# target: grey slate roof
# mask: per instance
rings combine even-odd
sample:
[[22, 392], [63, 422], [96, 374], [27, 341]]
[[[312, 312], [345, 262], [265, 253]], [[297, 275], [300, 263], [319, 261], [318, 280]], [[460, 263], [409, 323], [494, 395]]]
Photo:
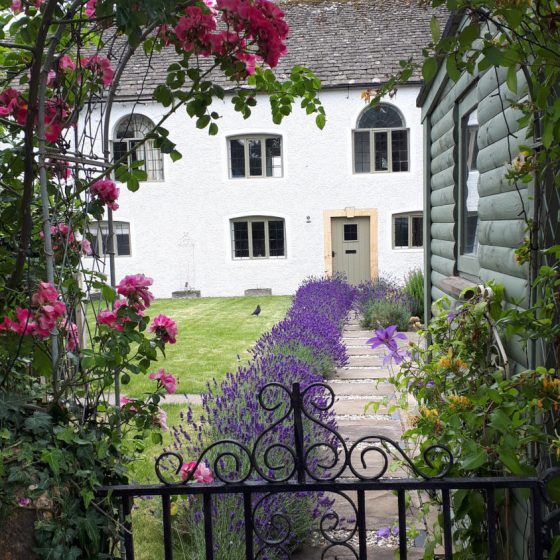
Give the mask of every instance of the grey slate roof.
[[[277, 3], [285, 12], [290, 31], [287, 43], [288, 52], [275, 70], [276, 75], [283, 76], [295, 64], [306, 66], [313, 70], [320, 79], [324, 88], [352, 85], [364, 86], [382, 82], [399, 69], [399, 60], [412, 57], [419, 61], [422, 49], [430, 42], [430, 18], [436, 13], [442, 29], [449, 15], [446, 11], [421, 8], [412, 0], [284, 0]], [[155, 86], [165, 81], [166, 68], [173, 61], [175, 54], [171, 48], [164, 52], [155, 54], [150, 61], [142, 51], [135, 54], [121, 80], [118, 96], [130, 97], [141, 94], [150, 96]], [[411, 77], [411, 82], [419, 82], [422, 76], [416, 75]]]

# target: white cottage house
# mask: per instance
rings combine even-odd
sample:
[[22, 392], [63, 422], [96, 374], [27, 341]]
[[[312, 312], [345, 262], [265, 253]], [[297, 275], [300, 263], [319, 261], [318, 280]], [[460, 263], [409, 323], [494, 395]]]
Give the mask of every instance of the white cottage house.
[[[243, 295], [247, 290], [268, 289], [274, 294], [290, 294], [306, 276], [343, 272], [354, 284], [386, 273], [399, 277], [423, 263], [423, 141], [420, 111], [415, 102], [421, 86], [418, 75], [377, 109], [367, 108], [360, 95], [364, 89], [383, 82], [398, 66], [398, 60], [417, 55], [429, 41], [429, 23], [432, 13], [412, 6], [406, 0], [365, 2], [311, 1], [281, 3], [290, 25], [289, 54], [278, 69], [281, 74], [296, 63], [310, 67], [322, 81], [321, 99], [328, 118], [324, 131], [315, 128], [314, 119], [298, 108], [279, 125], [273, 124], [267, 100], [261, 98], [248, 121], [233, 110], [229, 97], [212, 107], [222, 115], [216, 137], [199, 130], [184, 112], [175, 113], [165, 125], [183, 158], [175, 163], [152, 147], [138, 149], [137, 158], [145, 160], [148, 179], [135, 194], [121, 188], [120, 209], [114, 213], [117, 255], [115, 261], [117, 282], [123, 275], [142, 272], [154, 279], [153, 290], [157, 297], [168, 297], [186, 287], [207, 296]], [[120, 84], [119, 101], [112, 110], [111, 141], [116, 156], [164, 114], [164, 109], [151, 100], [151, 93], [167, 65], [162, 59], [149, 63], [139, 54]], [[106, 222], [98, 225], [97, 253], [103, 254]], [[127, 101], [140, 96], [140, 102]]]

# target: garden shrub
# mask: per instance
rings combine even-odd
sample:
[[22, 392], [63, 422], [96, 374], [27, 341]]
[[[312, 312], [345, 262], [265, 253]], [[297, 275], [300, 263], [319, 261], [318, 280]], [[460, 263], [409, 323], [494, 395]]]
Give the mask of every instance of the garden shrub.
[[413, 308], [412, 299], [396, 281], [388, 277], [381, 277], [373, 281], [364, 283], [359, 286], [356, 300], [358, 308], [362, 315], [361, 327], [368, 329], [378, 329], [390, 325], [396, 325], [399, 330], [408, 330], [409, 322]]
[[405, 279], [404, 292], [411, 298], [412, 308], [412, 315], [419, 317], [422, 322], [424, 319], [424, 276], [421, 268], [410, 270]]
[[[279, 383], [291, 390], [292, 383], [299, 382], [303, 391], [310, 385], [324, 380], [311, 364], [286, 351], [286, 346], [292, 344], [315, 364], [322, 354], [329, 362], [345, 363], [344, 346], [340, 343], [342, 323], [352, 303], [354, 292], [349, 285], [337, 278], [330, 280], [313, 279], [304, 283], [297, 293], [286, 318], [258, 341], [253, 351], [253, 358], [248, 365], [228, 374], [222, 383], [215, 382], [202, 397], [203, 414], [199, 424], [192, 424], [193, 414], [190, 408], [182, 417], [182, 424], [173, 428], [174, 448], [185, 460], [198, 459], [203, 450], [212, 444], [225, 439], [237, 441], [251, 450], [264, 431], [255, 452], [257, 465], [265, 467], [264, 451], [273, 444], [281, 444], [294, 449], [293, 417], [291, 413], [283, 422], [278, 421], [288, 412], [289, 398], [279, 386], [266, 389], [259, 402], [259, 392], [269, 382]], [[263, 500], [256, 515], [255, 553], [264, 545], [258, 534], [278, 530], [271, 522], [271, 515], [285, 515], [291, 525], [284, 544], [293, 550], [305, 541], [314, 527], [315, 521], [332, 502], [320, 493], [299, 492], [294, 494], [253, 495], [253, 509]], [[219, 560], [244, 557], [245, 546], [242, 496], [229, 495], [212, 497], [215, 557]], [[177, 525], [186, 535], [184, 544], [188, 558], [196, 560], [205, 558], [204, 531], [200, 498], [186, 498]], [[242, 478], [247, 472], [249, 461], [235, 444], [222, 444], [213, 449], [203, 457], [218, 479]], [[293, 461], [288, 453], [278, 446], [269, 454], [267, 470], [250, 474], [249, 480], [280, 480], [290, 476]], [[327, 397], [323, 389], [310, 390], [304, 397], [305, 408], [324, 424], [336, 430], [333, 410], [323, 410]], [[304, 418], [304, 448], [319, 442], [334, 443], [328, 430]], [[316, 476], [325, 475], [317, 453], [310, 456], [308, 466]], [[242, 457], [239, 471], [231, 457], [218, 456], [228, 450]], [[268, 551], [259, 557], [276, 558], [274, 551]]]

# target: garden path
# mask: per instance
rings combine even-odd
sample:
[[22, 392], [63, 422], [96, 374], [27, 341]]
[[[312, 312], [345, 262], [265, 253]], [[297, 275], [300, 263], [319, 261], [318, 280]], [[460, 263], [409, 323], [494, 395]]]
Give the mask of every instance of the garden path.
[[[388, 407], [382, 404], [375, 414], [370, 407], [367, 412], [364, 411], [366, 404], [373, 401], [395, 400], [395, 389], [387, 380], [390, 375], [389, 367], [382, 365], [386, 352], [385, 348], [372, 349], [365, 343], [373, 336], [371, 331], [362, 330], [359, 321], [359, 317], [352, 312], [345, 326], [343, 337], [349, 359], [348, 365], [337, 370], [335, 374], [328, 382], [335, 392], [336, 398], [334, 406], [339, 432], [349, 447], [357, 440], [368, 435], [382, 435], [399, 442], [403, 433], [405, 419], [398, 410], [389, 414]], [[368, 529], [368, 557], [377, 560], [394, 560], [394, 549], [398, 546], [398, 537], [380, 538], [377, 530], [396, 526], [398, 520], [397, 497], [390, 492], [368, 492], [366, 496], [366, 521]], [[340, 498], [335, 504], [334, 509], [339, 515], [350, 519], [355, 516], [347, 501]], [[316, 550], [308, 548], [295, 557], [298, 560], [321, 560], [322, 549]], [[350, 553], [345, 556], [339, 548], [334, 556], [326, 556], [330, 560], [355, 560], [355, 556]], [[421, 548], [413, 547], [408, 550], [408, 560], [415, 560], [424, 557]], [[378, 472], [381, 465], [381, 457], [376, 461], [370, 456], [368, 460], [371, 467], [371, 474]], [[407, 514], [407, 523], [413, 523], [416, 518], [415, 499]], [[403, 471], [387, 472], [386, 477], [406, 477]], [[352, 499], [356, 500], [354, 493], [347, 492]], [[409, 339], [418, 336], [409, 332]]]

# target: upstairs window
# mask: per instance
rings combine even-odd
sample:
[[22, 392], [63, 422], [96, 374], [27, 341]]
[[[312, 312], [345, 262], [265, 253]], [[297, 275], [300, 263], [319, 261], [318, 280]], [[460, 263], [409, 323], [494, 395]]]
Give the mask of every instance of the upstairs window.
[[231, 178], [282, 177], [283, 173], [282, 154], [282, 140], [281, 136], [262, 135], [256, 136], [242, 136], [228, 139], [229, 157], [229, 174]]
[[357, 129], [353, 131], [354, 173], [397, 172], [409, 171], [409, 132], [401, 115], [395, 108], [385, 104], [381, 104], [364, 112], [358, 120]]
[[415, 248], [419, 248], [423, 246], [423, 217], [420, 212], [416, 213], [393, 215], [393, 248], [398, 249]]
[[[108, 222], [103, 221], [90, 223], [88, 229], [88, 237], [91, 243], [92, 249], [92, 255], [95, 257], [102, 257], [108, 254], [109, 242], [109, 233]], [[130, 224], [127, 222], [113, 221], [114, 242], [115, 256], [131, 256]]]
[[285, 234], [284, 219], [273, 217], [243, 217], [231, 221], [232, 253], [234, 259], [253, 259], [276, 258], [285, 257], [286, 253], [285, 246]]
[[129, 166], [138, 161], [144, 162], [141, 167], [147, 173], [147, 181], [163, 181], [163, 161], [161, 150], [155, 147], [153, 140], [147, 140], [145, 143], [138, 145], [153, 129], [155, 125], [150, 119], [142, 115], [135, 114], [125, 117], [119, 122], [116, 128], [112, 145], [113, 151], [113, 161], [118, 161], [130, 152], [127, 157]]

